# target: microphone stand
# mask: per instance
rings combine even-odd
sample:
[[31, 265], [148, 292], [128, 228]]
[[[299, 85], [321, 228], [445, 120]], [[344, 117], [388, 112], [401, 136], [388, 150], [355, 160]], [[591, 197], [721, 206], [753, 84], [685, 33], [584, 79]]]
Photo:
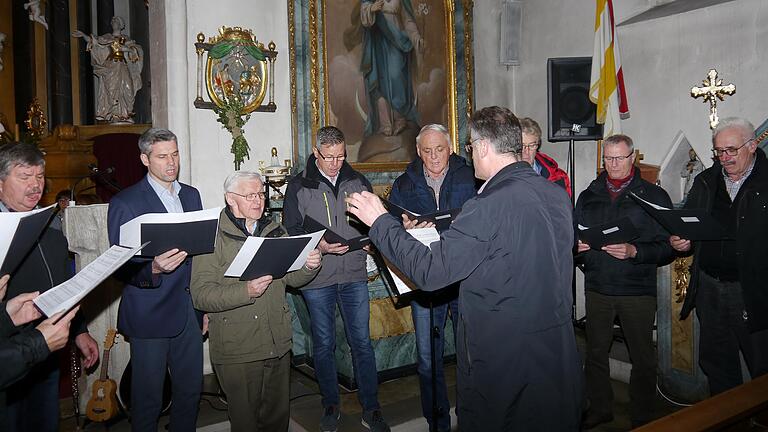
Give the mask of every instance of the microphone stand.
[[437, 386], [436, 377], [437, 379], [436, 366], [437, 360], [435, 355], [436, 353], [436, 339], [439, 338], [439, 329], [435, 326], [434, 319], [433, 293], [429, 293], [429, 314], [430, 336], [430, 352], [431, 368], [430, 372], [431, 378], [431, 384], [432, 396], [431, 400], [432, 404], [432, 421], [429, 428], [429, 432], [436, 432], [439, 415], [439, 409], [437, 399]]
[[86, 179], [90, 179], [94, 182], [94, 186], [81, 190], [81, 192], [95, 187], [97, 183], [100, 183], [107, 186], [115, 192], [120, 192], [122, 189], [110, 180], [104, 177], [104, 175], [114, 172], [113, 166], [102, 171], [92, 165], [88, 165], [91, 171], [88, 175], [78, 178], [73, 187], [72, 187], [70, 199], [72, 205], [76, 205], [76, 192], [78, 185]]

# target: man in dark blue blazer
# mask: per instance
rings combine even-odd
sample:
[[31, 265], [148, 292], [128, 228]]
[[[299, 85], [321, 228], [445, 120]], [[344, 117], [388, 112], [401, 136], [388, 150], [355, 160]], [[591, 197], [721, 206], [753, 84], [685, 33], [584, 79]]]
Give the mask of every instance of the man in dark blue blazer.
[[[170, 420], [171, 430], [189, 431], [195, 429], [202, 382], [202, 366], [203, 362], [202, 341], [198, 317], [193, 307], [189, 291], [192, 258], [184, 251], [172, 249], [151, 259], [135, 258], [120, 269], [118, 277], [126, 283], [119, 308], [118, 325], [120, 332], [130, 338], [131, 360], [134, 372], [131, 383], [132, 431], [156, 431], [161, 409], [164, 376], [167, 367], [172, 377], [172, 402]], [[140, 159], [148, 169], [148, 176], [111, 199], [108, 212], [108, 230], [111, 244], [119, 244], [121, 225], [145, 213], [180, 212], [202, 210], [202, 205], [199, 193], [195, 188], [178, 182], [179, 156], [176, 135], [167, 130], [152, 128], [139, 137]]]

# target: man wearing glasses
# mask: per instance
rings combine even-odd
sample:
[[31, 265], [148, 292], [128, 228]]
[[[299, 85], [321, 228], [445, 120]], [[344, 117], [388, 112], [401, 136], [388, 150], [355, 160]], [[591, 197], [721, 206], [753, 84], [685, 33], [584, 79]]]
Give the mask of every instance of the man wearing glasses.
[[[322, 394], [323, 413], [319, 429], [324, 432], [336, 431], [340, 415], [340, 401], [335, 360], [336, 336], [336, 308], [338, 304], [344, 324], [347, 339], [351, 348], [355, 378], [359, 388], [358, 399], [363, 409], [362, 424], [373, 431], [390, 431], [382, 416], [377, 394], [377, 371], [374, 353], [370, 340], [369, 321], [369, 302], [365, 250], [349, 251], [349, 247], [338, 243], [329, 244], [323, 238], [317, 247], [324, 254], [322, 267], [316, 278], [301, 290], [310, 314], [313, 356], [316, 377]], [[308, 159], [305, 170], [291, 179], [285, 195], [284, 212], [285, 225], [290, 235], [304, 234], [303, 221], [307, 215], [345, 238], [362, 236], [361, 227], [351, 224], [345, 199], [351, 193], [372, 190], [370, 182], [346, 162], [344, 135], [339, 129], [331, 126], [319, 128], [312, 155]]]
[[287, 235], [285, 228], [268, 218], [263, 218], [265, 201], [264, 185], [258, 172], [238, 171], [229, 175], [224, 184], [224, 197], [227, 207], [221, 212], [214, 252], [194, 258], [191, 292], [195, 306], [208, 313], [210, 334], [209, 345], [211, 362], [222, 389], [227, 397], [227, 408], [232, 431], [287, 431], [289, 427], [290, 352], [292, 335], [291, 316], [285, 294], [286, 286], [300, 287], [310, 281], [316, 274], [321, 262], [321, 254], [317, 249], [311, 252], [302, 268], [275, 280], [271, 274], [247, 281], [225, 277], [225, 273], [249, 236], [282, 237]]
[[695, 306], [700, 325], [699, 363], [708, 379], [711, 395], [717, 394], [742, 384], [742, 376], [739, 351], [743, 354], [752, 378], [768, 373], [768, 293], [765, 288], [768, 277], [768, 266], [764, 262], [768, 252], [768, 164], [765, 153], [756, 146], [754, 125], [742, 118], [724, 118], [713, 132], [713, 146], [714, 164], [696, 177], [685, 205], [686, 208], [704, 208], [717, 219], [730, 235], [727, 240], [694, 242], [671, 235], [670, 242], [674, 249], [685, 254], [693, 254], [690, 283], [681, 313], [681, 319], [685, 319]]
[[594, 247], [579, 241], [577, 261], [585, 273], [587, 351], [585, 364], [586, 386], [589, 408], [583, 423], [584, 430], [613, 420], [613, 396], [610, 382], [609, 353], [613, 339], [614, 320], [618, 317], [631, 358], [632, 368], [630, 380], [631, 418], [633, 428], [652, 420], [656, 378], [656, 356], [652, 337], [656, 310], [657, 266], [668, 264], [675, 257], [668, 241], [669, 235], [629, 194], [633, 193], [647, 201], [668, 208], [672, 206], [669, 196], [663, 189], [642, 179], [639, 170], [634, 165], [635, 156], [632, 138], [625, 135], [612, 135], [603, 140], [603, 159], [605, 170], [579, 195], [575, 212], [575, 222], [588, 228], [628, 217], [640, 235], [631, 242]]
[[552, 182], [562, 187], [571, 196], [572, 192], [569, 178], [566, 172], [559, 168], [555, 160], [549, 156], [539, 151], [542, 133], [539, 125], [535, 120], [525, 117], [520, 119], [523, 140], [522, 149], [522, 159], [530, 164], [537, 173]]
[[[581, 413], [581, 366], [570, 317], [573, 258], [572, 205], [562, 190], [535, 173], [528, 164], [520, 160], [522, 138], [519, 120], [509, 109], [495, 106], [481, 109], [473, 114], [468, 123], [476, 178], [485, 180], [477, 195], [464, 202], [461, 212], [439, 239], [427, 247], [407, 233], [399, 220], [387, 212], [378, 198], [370, 193], [351, 194], [348, 200], [352, 212], [371, 228], [369, 236], [380, 252], [424, 291], [435, 291], [458, 281], [460, 310], [457, 328], [457, 414], [459, 431], [578, 431]], [[550, 415], [540, 415], [541, 407], [546, 407]]]

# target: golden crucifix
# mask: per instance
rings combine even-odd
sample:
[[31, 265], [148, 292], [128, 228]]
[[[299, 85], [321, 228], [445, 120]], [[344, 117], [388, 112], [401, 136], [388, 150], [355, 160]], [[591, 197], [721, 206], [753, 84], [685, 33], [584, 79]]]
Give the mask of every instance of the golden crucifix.
[[691, 97], [696, 98], [703, 96], [703, 103], [709, 102], [710, 106], [709, 124], [711, 129], [715, 128], [719, 122], [717, 111], [717, 99], [724, 101], [725, 95], [734, 95], [736, 88], [732, 83], [725, 86], [722, 85], [723, 80], [717, 77], [718, 72], [714, 69], [710, 69], [705, 80], [702, 81], [703, 87], [691, 87]]

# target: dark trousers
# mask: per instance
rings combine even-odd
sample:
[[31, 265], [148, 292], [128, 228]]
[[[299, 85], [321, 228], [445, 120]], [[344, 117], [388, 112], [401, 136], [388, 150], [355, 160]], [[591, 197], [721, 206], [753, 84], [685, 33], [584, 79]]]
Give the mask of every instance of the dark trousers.
[[630, 412], [633, 425], [642, 425], [653, 418], [657, 372], [656, 354], [652, 338], [653, 328], [656, 310], [656, 298], [652, 296], [613, 296], [600, 294], [589, 290], [586, 293], [586, 325], [587, 349], [585, 370], [587, 394], [590, 404], [590, 411], [597, 415], [612, 414], [613, 395], [610, 382], [609, 354], [613, 339], [613, 330], [614, 320], [618, 316], [623, 334], [628, 348], [632, 365], [629, 389], [631, 404]]
[[752, 378], [768, 373], [768, 329], [750, 333], [745, 316], [745, 310], [741, 286], [739, 282], [722, 282], [704, 273], [700, 272], [699, 286], [696, 298], [696, 310], [700, 325], [699, 352], [699, 363], [709, 381], [710, 393], [714, 395], [743, 384], [742, 371], [739, 353], [741, 350]]
[[[410, 303], [415, 332], [418, 361], [417, 369], [419, 377], [422, 414], [427, 420], [428, 424], [432, 425], [432, 404], [433, 397], [437, 397], [438, 415], [436, 429], [441, 432], [451, 430], [450, 406], [445, 378], [443, 361], [445, 341], [444, 335], [449, 309], [450, 309], [453, 324], [458, 321], [458, 300], [456, 288], [447, 288], [433, 293], [424, 292]], [[433, 303], [433, 315], [434, 325], [438, 330], [435, 339], [435, 360], [436, 395], [433, 395], [432, 386], [432, 365], [431, 350], [432, 330], [430, 326], [430, 299]], [[454, 325], [454, 343], [455, 341], [455, 323]]]
[[194, 310], [190, 301], [186, 325], [179, 335], [169, 338], [140, 338], [132, 337], [130, 342], [132, 368], [131, 425], [131, 431], [156, 432], [158, 420], [161, 411], [163, 384], [167, 367], [170, 372], [172, 383], [172, 401], [170, 417], [170, 431], [195, 431], [202, 383], [202, 367], [203, 363], [202, 336]]
[[244, 363], [232, 364], [217, 364], [213, 365], [223, 391], [227, 397], [228, 404], [227, 408], [232, 432], [248, 432], [252, 431], [267, 432], [283, 432], [288, 430], [289, 420], [290, 352], [281, 357]]
[[0, 430], [11, 432], [57, 432], [59, 428], [59, 360], [58, 353], [53, 353], [46, 360], [32, 368], [28, 374], [13, 385], [6, 389], [6, 425], [0, 425]]

